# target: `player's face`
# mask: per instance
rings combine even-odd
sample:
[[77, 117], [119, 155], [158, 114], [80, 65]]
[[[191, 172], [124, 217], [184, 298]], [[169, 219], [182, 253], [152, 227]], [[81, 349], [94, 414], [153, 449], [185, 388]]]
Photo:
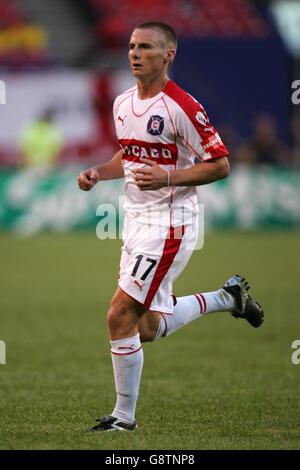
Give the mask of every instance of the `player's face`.
[[133, 31], [129, 44], [129, 58], [131, 70], [133, 74], [136, 78], [141, 80], [145, 79], [154, 78], [160, 75], [167, 70], [168, 62], [167, 58], [168, 56], [168, 49], [165, 43], [163, 34], [154, 29], [137, 29]]

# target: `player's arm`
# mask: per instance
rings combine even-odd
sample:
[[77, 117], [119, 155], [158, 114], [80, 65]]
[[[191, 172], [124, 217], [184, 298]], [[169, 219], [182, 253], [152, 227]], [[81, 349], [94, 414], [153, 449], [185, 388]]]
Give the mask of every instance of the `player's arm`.
[[79, 175], [77, 180], [79, 188], [85, 191], [89, 191], [98, 181], [103, 180], [118, 179], [124, 177], [124, 173], [122, 165], [122, 158], [123, 150], [119, 150], [110, 161], [104, 164], [90, 168], [90, 169], [82, 171]]
[[230, 167], [227, 156], [223, 156], [199, 163], [192, 167], [187, 169], [170, 171], [169, 180], [170, 186], [196, 186], [201, 185], [208, 184], [221, 179], [225, 178], [229, 175], [230, 171]]
[[143, 163], [147, 163], [147, 168], [140, 168], [136, 170], [132, 170], [135, 182], [141, 190], [153, 190], [158, 189], [164, 186], [197, 186], [211, 183], [218, 180], [225, 178], [229, 175], [230, 169], [229, 163], [227, 158], [228, 152], [219, 135], [209, 121], [208, 117], [203, 107], [191, 97], [185, 94], [184, 99], [180, 101], [180, 107], [174, 115], [174, 123], [177, 136], [186, 146], [186, 152], [193, 150], [194, 155], [202, 162], [185, 169], [177, 169], [166, 171], [163, 166], [160, 167], [156, 162], [148, 160], [140, 159]]
[[229, 175], [230, 168], [227, 156], [223, 156], [199, 163], [188, 169], [168, 171], [159, 166], [157, 163], [150, 160], [140, 159], [143, 163], [146, 163], [149, 167], [132, 170], [133, 176], [136, 184], [140, 190], [154, 190], [166, 186], [195, 186], [207, 184], [225, 178]]

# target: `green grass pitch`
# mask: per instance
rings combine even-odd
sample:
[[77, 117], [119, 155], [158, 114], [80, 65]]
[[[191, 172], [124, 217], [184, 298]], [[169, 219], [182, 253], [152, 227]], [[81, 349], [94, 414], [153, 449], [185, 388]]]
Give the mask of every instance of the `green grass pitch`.
[[242, 320], [237, 320], [225, 313], [210, 314], [166, 338], [144, 346], [144, 367], [136, 416], [139, 428], [133, 433], [106, 433], [86, 434], [84, 430], [113, 409], [115, 396], [106, 319], [109, 301], [116, 287], [121, 243], [117, 240], [99, 241], [94, 233], [78, 233], [56, 236], [47, 234], [28, 239], [20, 239], [4, 234], [0, 235], [1, 255], [1, 304], [0, 339], [6, 343], [6, 364], [0, 364], [0, 449], [241, 449], [300, 449], [300, 366], [292, 363], [292, 342], [300, 337], [299, 283], [300, 275], [299, 252], [300, 247], [299, 232], [282, 232], [244, 233], [232, 232], [206, 235], [204, 249], [194, 253], [190, 262], [175, 284], [174, 291], [177, 296], [217, 289], [233, 273], [246, 275], [252, 288], [250, 294], [264, 306], [266, 322], [257, 330]]

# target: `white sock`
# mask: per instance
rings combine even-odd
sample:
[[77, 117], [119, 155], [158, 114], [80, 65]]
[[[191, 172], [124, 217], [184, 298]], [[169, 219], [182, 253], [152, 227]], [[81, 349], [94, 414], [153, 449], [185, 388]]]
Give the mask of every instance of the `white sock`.
[[219, 289], [219, 290], [195, 295], [199, 303], [200, 310], [201, 314], [204, 314], [225, 311], [229, 311], [233, 309], [235, 305], [235, 301], [233, 296], [223, 289]]
[[138, 395], [142, 369], [143, 365], [143, 351], [139, 333], [132, 337], [124, 339], [111, 341], [111, 355], [112, 359], [117, 397], [115, 408], [111, 414], [122, 421], [127, 423], [131, 423], [135, 421], [135, 411]]
[[203, 293], [177, 298], [177, 302], [174, 307], [173, 314], [161, 314], [159, 326], [156, 333], [155, 340], [162, 336], [167, 336], [181, 328], [196, 319], [208, 313], [223, 311], [228, 311], [234, 308], [234, 299], [231, 294], [227, 293], [224, 289], [219, 289], [218, 291]]

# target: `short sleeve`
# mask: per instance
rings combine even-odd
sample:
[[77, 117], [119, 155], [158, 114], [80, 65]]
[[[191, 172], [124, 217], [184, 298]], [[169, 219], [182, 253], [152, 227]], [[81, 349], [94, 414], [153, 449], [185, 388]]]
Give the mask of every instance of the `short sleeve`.
[[177, 131], [179, 136], [201, 161], [226, 156], [228, 155], [228, 151], [216, 130], [210, 122], [208, 117], [203, 107], [191, 97], [190, 98], [188, 105], [182, 112], [178, 113], [177, 124]]
[[210, 122], [208, 117], [202, 105], [190, 95], [170, 80], [165, 87], [164, 91], [168, 97], [177, 103], [177, 109], [173, 116], [177, 135], [196, 156], [200, 161], [226, 156], [229, 154], [217, 131]]

